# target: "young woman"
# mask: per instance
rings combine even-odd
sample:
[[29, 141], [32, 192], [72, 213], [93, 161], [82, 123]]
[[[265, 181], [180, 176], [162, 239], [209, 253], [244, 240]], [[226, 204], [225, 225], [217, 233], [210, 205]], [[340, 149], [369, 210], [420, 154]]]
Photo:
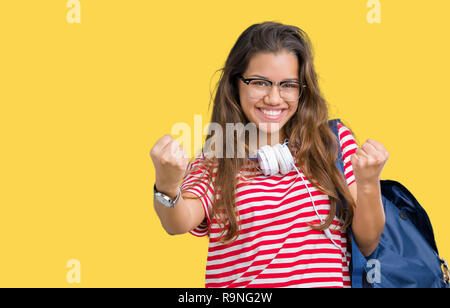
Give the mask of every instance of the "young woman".
[[[170, 234], [190, 233], [197, 236], [209, 235], [209, 247], [205, 279], [206, 287], [350, 287], [349, 259], [346, 228], [350, 225], [360, 250], [368, 257], [376, 247], [385, 223], [379, 180], [381, 172], [388, 158], [388, 152], [379, 142], [369, 139], [359, 148], [350, 129], [343, 122], [338, 123], [339, 141], [329, 127], [327, 106], [318, 86], [317, 75], [314, 68], [310, 41], [306, 33], [297, 27], [274, 22], [266, 22], [250, 26], [241, 34], [226, 60], [215, 96], [211, 122], [219, 125], [225, 131], [228, 123], [254, 124], [259, 135], [267, 133], [266, 144], [262, 138], [256, 141], [256, 148], [286, 142], [296, 166], [286, 174], [264, 175], [257, 161], [252, 159], [250, 148], [255, 142], [255, 138], [233, 139], [232, 145], [226, 137], [210, 130], [206, 140], [214, 140], [211, 151], [202, 153], [190, 162], [181, 146], [167, 134], [157, 141], [150, 153], [155, 166], [155, 209], [166, 231]], [[218, 155], [214, 149], [221, 147], [223, 153], [237, 145], [245, 142], [245, 157]], [[341, 149], [345, 168], [345, 178], [334, 165], [338, 155], [338, 141]], [[342, 207], [338, 193], [342, 195], [349, 206]]]

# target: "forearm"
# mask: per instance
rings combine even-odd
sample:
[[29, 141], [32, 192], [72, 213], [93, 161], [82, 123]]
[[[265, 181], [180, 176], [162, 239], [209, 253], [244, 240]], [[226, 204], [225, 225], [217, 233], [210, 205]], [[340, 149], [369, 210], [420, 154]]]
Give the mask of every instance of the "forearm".
[[[187, 224], [190, 220], [190, 211], [188, 206], [185, 206], [185, 201], [181, 195], [177, 202], [173, 208], [169, 208], [161, 204], [154, 197], [154, 207], [163, 227], [167, 233], [174, 235], [175, 234], [182, 234], [187, 232], [188, 224]], [[171, 197], [176, 196], [176, 192], [171, 194], [167, 194]]]
[[380, 182], [379, 180], [375, 182], [363, 184], [358, 183], [357, 188], [357, 194], [356, 207], [352, 223], [352, 231], [356, 241], [363, 255], [368, 256], [374, 251], [377, 246], [385, 225], [385, 216], [381, 196], [381, 189]]

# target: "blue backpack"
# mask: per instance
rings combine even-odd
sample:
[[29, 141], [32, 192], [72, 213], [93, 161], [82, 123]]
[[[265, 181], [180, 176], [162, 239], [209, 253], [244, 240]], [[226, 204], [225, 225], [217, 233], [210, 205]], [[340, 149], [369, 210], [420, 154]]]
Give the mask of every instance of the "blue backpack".
[[[412, 194], [401, 184], [392, 180], [380, 180], [382, 198], [385, 214], [385, 226], [378, 245], [374, 252], [368, 257], [363, 256], [355, 241], [350, 226], [347, 230], [351, 238], [351, 262], [350, 267], [352, 288], [449, 288], [449, 270], [446, 261], [439, 256], [431, 224], [427, 214]], [[337, 124], [341, 119], [334, 119], [329, 121], [329, 126], [337, 137], [339, 149], [339, 155], [336, 165], [344, 176], [344, 167], [341, 152]], [[343, 204], [346, 206], [345, 199], [339, 194]]]

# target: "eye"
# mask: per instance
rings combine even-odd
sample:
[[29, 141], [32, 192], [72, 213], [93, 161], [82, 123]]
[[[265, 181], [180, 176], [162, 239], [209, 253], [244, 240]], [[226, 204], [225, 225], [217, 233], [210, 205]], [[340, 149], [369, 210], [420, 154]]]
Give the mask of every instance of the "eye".
[[265, 87], [269, 87], [270, 85], [270, 83], [266, 81], [262, 80], [251, 80], [249, 84], [253, 86]]
[[299, 84], [295, 83], [285, 83], [281, 85], [283, 86], [281, 87], [286, 88], [292, 88], [296, 89], [299, 88]]

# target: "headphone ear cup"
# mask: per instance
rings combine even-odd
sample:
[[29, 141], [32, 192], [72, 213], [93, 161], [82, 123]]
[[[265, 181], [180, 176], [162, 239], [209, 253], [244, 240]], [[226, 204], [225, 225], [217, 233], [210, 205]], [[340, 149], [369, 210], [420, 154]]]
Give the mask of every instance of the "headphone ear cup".
[[276, 156], [277, 160], [279, 164], [280, 173], [284, 175], [288, 173], [290, 173], [289, 172], [291, 168], [290, 167], [288, 158], [285, 157], [285, 152], [284, 152], [281, 144], [275, 144], [277, 145], [273, 146], [274, 152]]
[[257, 156], [260, 168], [264, 175], [268, 175], [270, 172], [269, 163], [267, 157], [263, 148], [260, 148], [257, 153]]
[[275, 148], [279, 158], [280, 170], [283, 175], [288, 173], [292, 170], [294, 162], [294, 158], [292, 156], [291, 152], [286, 144], [277, 144], [273, 147]]
[[283, 145], [280, 145], [281, 152], [284, 153], [283, 157], [284, 157], [287, 162], [287, 163], [289, 167], [289, 171], [291, 171], [295, 165], [295, 161], [289, 148], [286, 144], [281, 144]]
[[271, 146], [267, 145], [262, 147], [258, 150], [258, 159], [260, 166], [261, 169], [266, 176], [269, 175], [271, 176], [276, 174], [280, 171], [279, 170], [278, 162], [275, 155], [274, 150]]

